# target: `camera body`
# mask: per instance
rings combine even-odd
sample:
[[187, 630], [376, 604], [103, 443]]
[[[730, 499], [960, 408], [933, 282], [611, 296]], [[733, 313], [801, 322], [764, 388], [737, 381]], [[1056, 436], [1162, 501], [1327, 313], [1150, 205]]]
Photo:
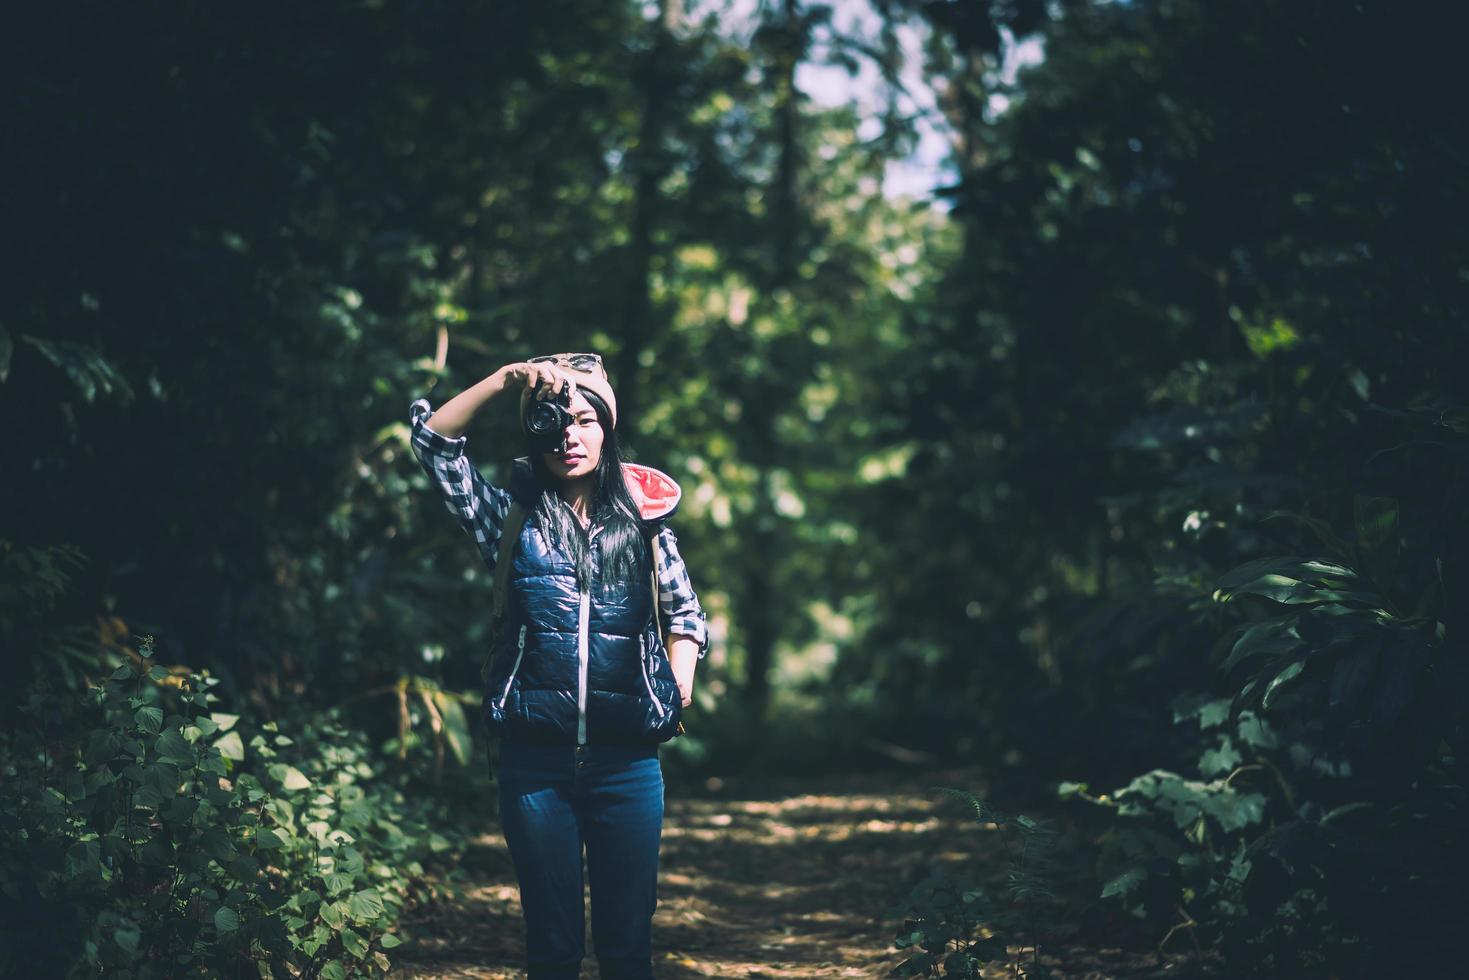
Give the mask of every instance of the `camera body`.
[[523, 416], [523, 427], [534, 450], [541, 453], [560, 452], [564, 450], [566, 428], [574, 421], [569, 411], [570, 393], [568, 385], [553, 399], [532, 399]]

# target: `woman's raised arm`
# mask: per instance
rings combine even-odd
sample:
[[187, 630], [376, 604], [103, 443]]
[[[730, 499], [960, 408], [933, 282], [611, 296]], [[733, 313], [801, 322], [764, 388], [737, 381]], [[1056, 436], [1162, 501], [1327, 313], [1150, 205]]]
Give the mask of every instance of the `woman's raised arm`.
[[549, 363], [516, 362], [506, 365], [444, 403], [434, 414], [433, 430], [449, 439], [455, 439], [464, 434], [476, 413], [486, 404], [508, 388], [519, 389], [526, 386], [534, 387], [544, 382], [550, 394], [558, 395], [566, 379]]
[[497, 561], [500, 532], [512, 502], [509, 493], [486, 480], [464, 451], [467, 438], [464, 433], [476, 412], [506, 388], [548, 382], [542, 391], [558, 392], [564, 381], [549, 364], [510, 363], [448, 401], [435, 412], [426, 399], [419, 398], [410, 405], [410, 447], [448, 509], [475, 544], [484, 566], [492, 572]]

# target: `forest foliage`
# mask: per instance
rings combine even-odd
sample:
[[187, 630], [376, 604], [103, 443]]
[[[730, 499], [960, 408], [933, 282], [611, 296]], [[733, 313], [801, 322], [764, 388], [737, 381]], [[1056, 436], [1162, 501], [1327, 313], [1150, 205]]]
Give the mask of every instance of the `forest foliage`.
[[[72, 909], [7, 938], [62, 939], [89, 963], [146, 976], [234, 961], [379, 969], [400, 904], [488, 811], [483, 765], [476, 687], [490, 582], [407, 451], [407, 405], [421, 395], [437, 404], [505, 363], [552, 350], [595, 349], [607, 356], [634, 453], [682, 483], [679, 538], [715, 635], [688, 728], [663, 754], [670, 771], [849, 764], [915, 754], [991, 764], [1001, 796], [1060, 795], [1097, 830], [1096, 897], [1145, 941], [1218, 947], [1235, 973], [1383, 975], [1445, 955], [1445, 924], [1463, 920], [1469, 528], [1467, 121], [1446, 104], [1447, 26], [1388, 3], [964, 0], [420, 4], [333, 0], [264, 13], [178, 2], [139, 10], [91, 1], [36, 9], [8, 59], [18, 88], [0, 113], [21, 142], [4, 180], [10, 284], [0, 311], [0, 406], [9, 425], [0, 541], [0, 632], [12, 671], [0, 707], [4, 910]], [[949, 178], [930, 198], [884, 195], [884, 177], [932, 125], [950, 139]], [[469, 452], [492, 480], [520, 450], [513, 418], [498, 406], [470, 432]], [[868, 105], [830, 106], [802, 91], [803, 71], [823, 63], [871, 78]], [[221, 750], [220, 710], [253, 737]]]

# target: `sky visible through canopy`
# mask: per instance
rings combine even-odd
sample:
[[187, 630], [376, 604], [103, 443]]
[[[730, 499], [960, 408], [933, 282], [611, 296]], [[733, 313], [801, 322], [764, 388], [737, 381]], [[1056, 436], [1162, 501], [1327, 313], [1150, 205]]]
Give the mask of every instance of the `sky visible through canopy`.
[[[906, 60], [900, 77], [905, 91], [899, 96], [898, 110], [914, 119], [919, 139], [913, 153], [906, 158], [889, 162], [882, 190], [886, 197], [927, 198], [934, 189], [957, 182], [949, 153], [950, 128], [935, 101], [933, 89], [924, 75], [923, 49], [929, 28], [917, 20], [901, 24], [896, 32]], [[841, 64], [831, 63], [833, 29], [822, 29], [815, 40], [811, 58], [797, 66], [797, 87], [817, 104], [833, 107], [855, 102], [861, 108], [864, 120], [857, 133], [861, 139], [872, 139], [880, 133], [883, 96], [878, 68], [870, 59], [858, 58], [859, 70], [855, 77]], [[876, 42], [880, 31], [880, 17], [868, 0], [834, 0], [831, 26], [838, 35]], [[1044, 58], [1042, 41], [1034, 36], [1016, 45], [1005, 31], [1005, 55], [999, 78], [1006, 85], [1012, 85], [1020, 68], [1040, 63]], [[714, 5], [729, 33], [752, 34], [761, 6], [759, 0], [722, 0]], [[1000, 113], [1009, 106], [1009, 97], [998, 93], [990, 97], [990, 107]], [[947, 202], [938, 197], [933, 203], [946, 210]], [[695, 17], [708, 7], [691, 7]]]

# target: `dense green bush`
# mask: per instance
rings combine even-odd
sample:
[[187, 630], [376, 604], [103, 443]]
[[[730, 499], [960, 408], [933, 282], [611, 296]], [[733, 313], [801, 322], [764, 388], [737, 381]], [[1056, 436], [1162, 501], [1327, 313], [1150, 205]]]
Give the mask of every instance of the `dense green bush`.
[[1176, 931], [1211, 927], [1243, 912], [1239, 887], [1250, 866], [1244, 856], [1249, 835], [1260, 833], [1269, 797], [1237, 783], [1242, 775], [1264, 769], [1277, 771], [1264, 752], [1279, 745], [1275, 732], [1249, 711], [1229, 725], [1229, 700], [1186, 697], [1175, 701], [1173, 716], [1178, 725], [1192, 729], [1195, 722], [1205, 745], [1197, 765], [1200, 779], [1159, 768], [1140, 775], [1109, 794], [1091, 795], [1086, 784], [1061, 783], [1061, 795], [1080, 797], [1116, 812], [1116, 824], [1102, 836], [1098, 870], [1102, 898], [1117, 900], [1129, 914], [1169, 928], [1160, 945], [1166, 945]]
[[1103, 897], [1115, 897], [1131, 914], [1199, 932], [1208, 943], [1222, 941], [1233, 968], [1279, 975], [1360, 975], [1407, 963], [1436, 966], [1451, 952], [1439, 925], [1465, 904], [1459, 888], [1469, 857], [1461, 837], [1467, 802], [1457, 767], [1464, 750], [1464, 705], [1469, 699], [1469, 675], [1462, 650], [1445, 644], [1440, 588], [1401, 573], [1399, 507], [1396, 499], [1358, 496], [1350, 544], [1323, 521], [1285, 514], [1311, 533], [1329, 557], [1274, 557], [1249, 562], [1220, 577], [1214, 598], [1242, 619], [1221, 640], [1214, 657], [1226, 698], [1187, 694], [1173, 699], [1174, 723], [1198, 733], [1200, 781], [1155, 769], [1111, 794], [1091, 797], [1083, 784], [1063, 784], [1061, 790], [1116, 809], [1117, 824], [1104, 838], [1099, 870]]
[[339, 723], [336, 710], [285, 729], [218, 710], [213, 676], [125, 665], [85, 694], [73, 721], [63, 725], [52, 694], [36, 691], [27, 705], [38, 724], [0, 739], [0, 758], [7, 790], [0, 802], [0, 973], [124, 977], [287, 975], [333, 977], [386, 972], [389, 951], [404, 942], [392, 929], [406, 903], [431, 896], [424, 868], [433, 859], [450, 860], [463, 845], [463, 836], [434, 823], [435, 799], [411, 797], [376, 769], [377, 755], [364, 734]]

